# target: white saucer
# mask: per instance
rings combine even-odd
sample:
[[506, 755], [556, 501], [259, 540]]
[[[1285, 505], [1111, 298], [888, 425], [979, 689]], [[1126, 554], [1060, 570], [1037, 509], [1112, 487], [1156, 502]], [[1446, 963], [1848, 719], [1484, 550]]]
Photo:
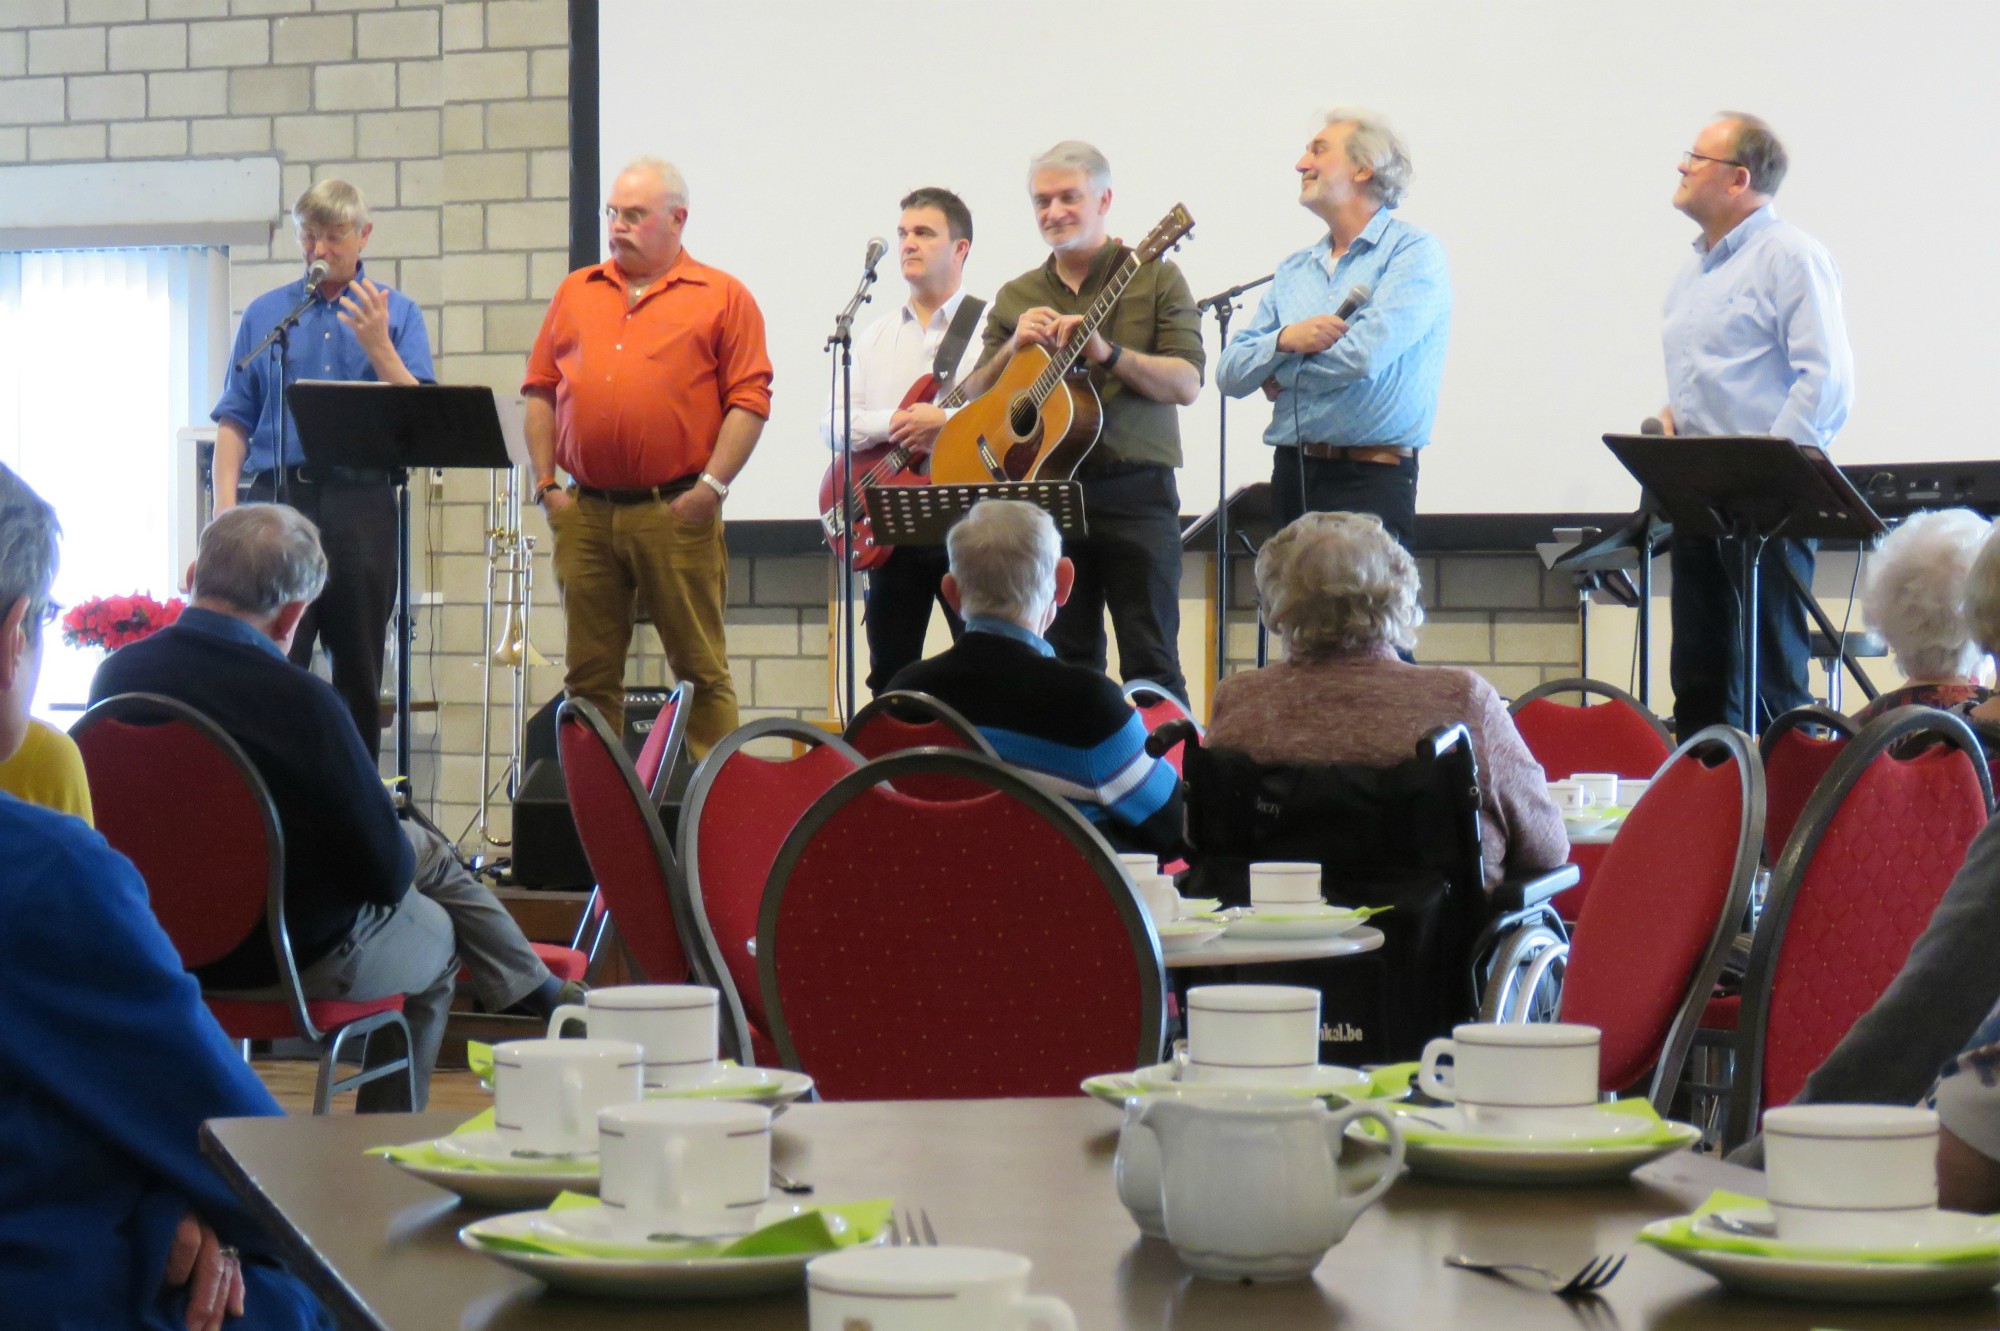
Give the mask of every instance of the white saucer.
[[547, 1173], [565, 1170], [575, 1171], [586, 1168], [594, 1175], [597, 1155], [595, 1151], [571, 1153], [532, 1153], [516, 1151], [497, 1128], [479, 1131], [454, 1134], [434, 1140], [432, 1147], [442, 1155], [473, 1164], [528, 1172]]
[[647, 1099], [705, 1099], [748, 1102], [771, 1106], [787, 1105], [811, 1092], [814, 1082], [806, 1074], [783, 1069], [731, 1065], [721, 1065], [715, 1075], [693, 1085], [677, 1087], [647, 1087], [645, 1094]]
[[1231, 938], [1251, 940], [1315, 939], [1339, 936], [1362, 924], [1366, 917], [1356, 909], [1316, 905], [1268, 906], [1261, 914], [1257, 908], [1246, 908], [1227, 925], [1226, 935]]
[[1344, 1100], [1364, 1098], [1372, 1084], [1370, 1078], [1357, 1070], [1336, 1065], [1318, 1065], [1306, 1076], [1294, 1079], [1253, 1082], [1179, 1081], [1175, 1079], [1176, 1065], [1170, 1062], [1139, 1069], [1131, 1076], [1135, 1086], [1144, 1091], [1248, 1092], [1293, 1095], [1303, 1099], [1336, 1096]]
[[547, 1204], [563, 1191], [595, 1194], [600, 1183], [594, 1165], [590, 1172], [498, 1172], [488, 1169], [454, 1168], [446, 1165], [389, 1159], [414, 1177], [454, 1193], [471, 1205], [495, 1209], [519, 1208]]
[[1548, 1116], [1524, 1128], [1483, 1122], [1457, 1105], [1398, 1105], [1394, 1112], [1406, 1120], [1405, 1128], [1418, 1137], [1444, 1132], [1488, 1139], [1495, 1145], [1561, 1149], [1579, 1141], [1591, 1141], [1652, 1135], [1658, 1125], [1643, 1117], [1606, 1111], [1607, 1105], [1585, 1110], [1540, 1111]]
[[1222, 923], [1196, 918], [1184, 918], [1156, 927], [1163, 953], [1174, 953], [1194, 950], [1223, 935], [1225, 927]]
[[[1810, 1249], [1751, 1254], [1719, 1248], [1655, 1245], [1666, 1255], [1708, 1273], [1734, 1292], [1792, 1299], [1862, 1303], [1882, 1303], [1942, 1300], [1986, 1292], [2000, 1282], [2000, 1254], [1937, 1262], [1914, 1260], [1853, 1260]], [[2000, 1247], [2000, 1220], [1951, 1212], [1938, 1212], [1934, 1245], [1964, 1244], [1992, 1237]], [[1736, 1237], [1696, 1222], [1696, 1232], [1727, 1243]], [[1641, 1242], [1678, 1221], [1666, 1220], [1649, 1225], [1639, 1233]], [[1768, 1220], [1768, 1210], [1743, 1211], [1743, 1215]], [[1779, 1240], [1758, 1240], [1782, 1248]]]
[[[644, 1248], [654, 1247], [669, 1248], [701, 1236], [686, 1236], [672, 1240], [621, 1232], [620, 1223], [624, 1217], [614, 1209], [598, 1206], [539, 1212], [528, 1221], [531, 1229], [552, 1239], [570, 1242], [599, 1243]], [[712, 1236], [712, 1241], [725, 1243], [762, 1228], [795, 1217], [810, 1208], [785, 1199], [773, 1199], [758, 1209], [748, 1227], [737, 1234]], [[846, 1231], [847, 1221], [829, 1213], [826, 1218], [830, 1229], [837, 1233]]]
[[[1439, 1139], [1442, 1133], [1459, 1133], [1462, 1122], [1448, 1106], [1388, 1106], [1405, 1131], [1405, 1160], [1414, 1173], [1458, 1181], [1529, 1185], [1557, 1185], [1618, 1179], [1645, 1164], [1691, 1146], [1701, 1138], [1699, 1128], [1669, 1121], [1656, 1126], [1642, 1119], [1632, 1120], [1644, 1135], [1628, 1144], [1603, 1142], [1623, 1134], [1618, 1130], [1595, 1132], [1588, 1136], [1492, 1138], [1471, 1143]], [[1381, 1145], [1359, 1124], [1349, 1126], [1349, 1136], [1372, 1145]]]

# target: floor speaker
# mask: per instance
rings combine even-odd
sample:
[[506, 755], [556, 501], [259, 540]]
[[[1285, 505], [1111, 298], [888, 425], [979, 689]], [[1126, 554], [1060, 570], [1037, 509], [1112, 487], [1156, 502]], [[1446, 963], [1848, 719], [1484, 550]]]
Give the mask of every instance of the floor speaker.
[[[515, 886], [550, 890], [587, 890], [595, 883], [577, 835], [557, 754], [554, 725], [562, 697], [560, 692], [536, 712], [527, 725], [523, 747], [524, 773], [513, 802], [512, 867]], [[626, 693], [622, 743], [628, 755], [635, 759], [668, 695], [666, 690], [631, 690]]]

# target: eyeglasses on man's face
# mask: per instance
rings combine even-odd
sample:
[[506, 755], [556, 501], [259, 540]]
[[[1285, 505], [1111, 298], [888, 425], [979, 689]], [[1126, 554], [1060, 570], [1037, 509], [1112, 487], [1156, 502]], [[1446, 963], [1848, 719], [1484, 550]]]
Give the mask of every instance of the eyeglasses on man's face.
[[603, 215], [608, 224], [622, 223], [628, 227], [637, 228], [654, 216], [657, 210], [639, 207], [623, 208], [607, 205], [603, 211]]
[[1682, 170], [1691, 171], [1698, 169], [1698, 163], [1712, 163], [1723, 164], [1739, 167], [1743, 165], [1740, 161], [1709, 156], [1685, 150], [1679, 159]]

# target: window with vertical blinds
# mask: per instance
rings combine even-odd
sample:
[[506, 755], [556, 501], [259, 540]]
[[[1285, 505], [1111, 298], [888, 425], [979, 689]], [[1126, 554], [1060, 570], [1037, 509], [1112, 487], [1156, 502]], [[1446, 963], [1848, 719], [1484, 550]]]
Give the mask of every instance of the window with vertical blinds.
[[[65, 532], [54, 597], [67, 606], [94, 596], [145, 592], [162, 599], [176, 593], [193, 547], [196, 493], [193, 454], [176, 441], [182, 429], [205, 424], [221, 385], [230, 332], [227, 254], [221, 247], [200, 247], [0, 252], [0, 457], [56, 508]], [[66, 648], [55, 630], [47, 646], [36, 710], [60, 725], [75, 717], [54, 707], [83, 701], [100, 654]]]

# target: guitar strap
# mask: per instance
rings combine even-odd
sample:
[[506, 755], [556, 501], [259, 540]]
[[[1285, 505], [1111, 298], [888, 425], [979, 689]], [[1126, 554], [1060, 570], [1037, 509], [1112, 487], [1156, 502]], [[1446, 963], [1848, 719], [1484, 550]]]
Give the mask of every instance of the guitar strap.
[[986, 307], [986, 301], [968, 295], [962, 302], [939, 347], [932, 369], [933, 376], [946, 390], [953, 386], [954, 373]]

